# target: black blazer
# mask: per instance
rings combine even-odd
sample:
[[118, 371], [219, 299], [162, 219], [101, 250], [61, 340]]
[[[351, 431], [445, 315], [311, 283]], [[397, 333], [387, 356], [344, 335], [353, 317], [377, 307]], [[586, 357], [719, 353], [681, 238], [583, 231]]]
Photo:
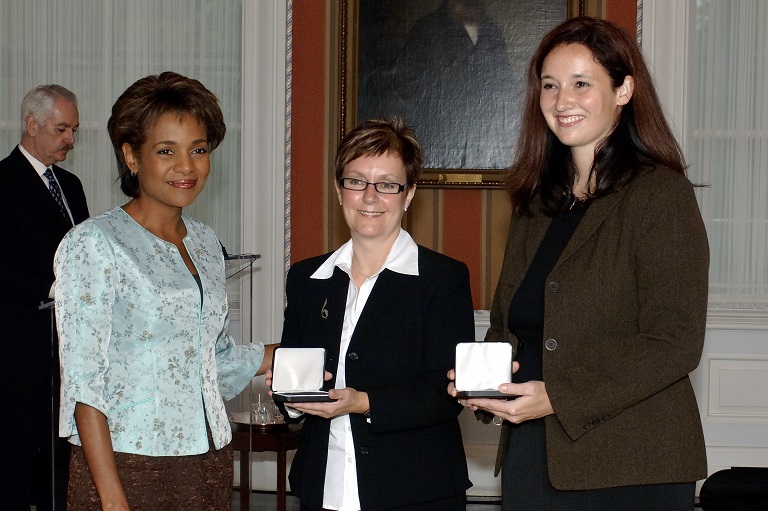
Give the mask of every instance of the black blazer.
[[[358, 413], [350, 416], [355, 447], [360, 501], [363, 511], [387, 509], [461, 494], [470, 486], [458, 419], [461, 407], [447, 392], [447, 371], [454, 366], [456, 343], [474, 341], [473, 313], [468, 270], [463, 263], [419, 246], [418, 277], [385, 270], [380, 274], [356, 326], [346, 356], [346, 381], [348, 386], [369, 393], [371, 423]], [[349, 277], [337, 267], [331, 279], [309, 279], [330, 253], [293, 264], [287, 279], [287, 304], [282, 341], [283, 347], [322, 347], [326, 349], [326, 371], [336, 374]], [[322, 509], [330, 420], [306, 415], [300, 445], [292, 465], [290, 476], [291, 488], [310, 509]], [[326, 388], [334, 388], [334, 380], [326, 383]]]
[[[53, 258], [59, 243], [71, 226], [62, 216], [47, 187], [17, 146], [11, 154], [0, 162], [0, 333], [0, 372], [2, 380], [2, 409], [28, 410], [31, 403], [40, 401], [40, 393], [49, 390], [51, 375], [51, 324], [49, 312], [37, 310], [40, 303], [47, 300], [54, 279]], [[82, 184], [76, 176], [54, 165], [53, 169], [76, 223], [83, 221], [89, 216]], [[47, 419], [27, 415], [26, 420], [30, 422]]]

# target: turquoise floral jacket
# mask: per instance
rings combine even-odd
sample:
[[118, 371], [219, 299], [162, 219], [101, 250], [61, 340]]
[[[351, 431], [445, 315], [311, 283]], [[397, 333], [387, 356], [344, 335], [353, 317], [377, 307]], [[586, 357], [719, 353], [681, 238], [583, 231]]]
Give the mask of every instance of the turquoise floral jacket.
[[217, 450], [231, 441], [231, 431], [223, 400], [235, 397], [247, 385], [260, 366], [264, 353], [263, 344], [237, 345], [227, 333], [228, 315], [223, 255], [218, 239], [209, 227], [187, 216], [182, 217], [188, 232], [183, 241], [202, 281], [202, 307], [199, 288], [174, 245], [153, 236], [119, 207], [85, 221], [70, 231], [60, 244], [53, 262], [56, 276], [56, 317], [60, 346], [61, 380], [60, 435], [79, 445], [80, 441], [73, 414], [77, 401], [95, 407], [107, 417], [114, 451], [153, 456], [195, 455], [209, 450], [206, 428], [206, 418]]

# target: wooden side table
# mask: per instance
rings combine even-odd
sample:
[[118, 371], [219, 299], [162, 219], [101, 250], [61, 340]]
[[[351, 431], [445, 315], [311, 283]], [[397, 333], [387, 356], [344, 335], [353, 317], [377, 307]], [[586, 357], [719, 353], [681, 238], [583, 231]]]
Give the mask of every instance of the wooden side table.
[[299, 444], [301, 433], [301, 424], [272, 428], [267, 428], [232, 422], [233, 435], [232, 444], [234, 450], [240, 452], [240, 511], [249, 511], [250, 505], [251, 482], [250, 477], [250, 452], [277, 452], [277, 511], [286, 511], [286, 457], [287, 451], [296, 449]]

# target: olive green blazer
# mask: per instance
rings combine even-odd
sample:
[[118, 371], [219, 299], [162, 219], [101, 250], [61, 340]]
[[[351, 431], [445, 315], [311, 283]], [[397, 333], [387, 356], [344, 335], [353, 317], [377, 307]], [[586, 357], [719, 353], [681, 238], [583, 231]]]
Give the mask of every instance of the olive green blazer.
[[[623, 189], [593, 201], [546, 282], [542, 373], [555, 414], [545, 418], [548, 468], [551, 483], [556, 489], [575, 490], [627, 485], [693, 481], [706, 478], [706, 455], [699, 413], [688, 374], [698, 366], [703, 347], [707, 309], [709, 252], [707, 238], [691, 183], [683, 176], [663, 167], [639, 176]], [[491, 311], [491, 325], [485, 340], [506, 340], [518, 344], [507, 328], [508, 307], [552, 219], [542, 214], [512, 217], [502, 271]], [[505, 422], [496, 473], [506, 452], [506, 435], [513, 434]]]

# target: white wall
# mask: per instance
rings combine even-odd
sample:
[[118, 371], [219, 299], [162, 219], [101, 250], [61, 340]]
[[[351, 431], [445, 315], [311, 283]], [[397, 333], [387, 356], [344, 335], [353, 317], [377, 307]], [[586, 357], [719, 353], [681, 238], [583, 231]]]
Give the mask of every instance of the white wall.
[[[700, 365], [691, 375], [701, 414], [707, 448], [709, 473], [734, 466], [768, 467], [768, 318], [763, 311], [727, 311], [709, 310], [704, 350]], [[679, 140], [684, 140], [686, 112], [685, 96], [688, 65], [688, 35], [692, 5], [690, 0], [643, 0], [643, 53], [651, 68], [662, 103]]]
[[768, 467], [768, 331], [721, 328], [709, 328], [706, 334], [704, 352], [700, 365], [691, 376], [694, 385], [701, 414], [707, 448], [709, 474], [735, 466]]

